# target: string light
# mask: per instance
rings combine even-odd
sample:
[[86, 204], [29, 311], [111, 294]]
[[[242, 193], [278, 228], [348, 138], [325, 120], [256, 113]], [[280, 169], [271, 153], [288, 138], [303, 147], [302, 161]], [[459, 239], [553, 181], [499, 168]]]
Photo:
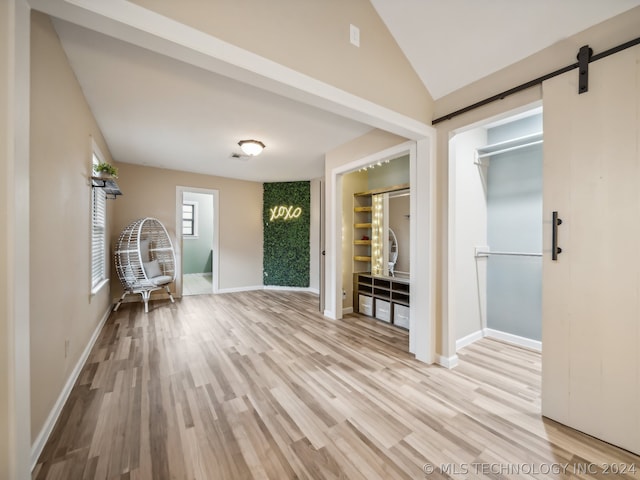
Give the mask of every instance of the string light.
[[372, 202], [373, 209], [372, 222], [372, 272], [374, 275], [378, 275], [382, 274], [382, 249], [383, 251], [382, 221], [383, 199], [381, 195], [372, 195]]
[[377, 166], [383, 166], [381, 165], [390, 163], [390, 160], [385, 160], [384, 162], [380, 161], [375, 164], [371, 164], [360, 168], [359, 167], [358, 172], [362, 172], [365, 171], [365, 172], [370, 169], [373, 169]]

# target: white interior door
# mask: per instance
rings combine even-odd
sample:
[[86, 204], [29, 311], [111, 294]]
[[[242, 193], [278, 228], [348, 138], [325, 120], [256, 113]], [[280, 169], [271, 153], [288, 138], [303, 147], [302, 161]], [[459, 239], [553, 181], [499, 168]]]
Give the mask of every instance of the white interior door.
[[[544, 112], [544, 236], [545, 252], [543, 266], [543, 359], [542, 412], [545, 416], [636, 453], [640, 453], [640, 125], [640, 45], [590, 64], [589, 91], [578, 96], [578, 72], [573, 71], [545, 82], [543, 86]], [[557, 211], [563, 222], [558, 228], [558, 244], [563, 249], [556, 262], [551, 259], [552, 211]]]

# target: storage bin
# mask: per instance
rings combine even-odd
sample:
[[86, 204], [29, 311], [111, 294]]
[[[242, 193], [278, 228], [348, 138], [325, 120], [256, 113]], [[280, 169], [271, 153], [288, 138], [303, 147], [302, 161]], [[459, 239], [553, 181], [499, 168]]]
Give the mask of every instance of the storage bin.
[[377, 299], [375, 303], [375, 317], [380, 320], [387, 322], [391, 322], [391, 306], [390, 302], [382, 300]]
[[359, 294], [359, 307], [358, 312], [364, 315], [373, 316], [373, 298], [369, 296]]
[[407, 329], [409, 329], [410, 325], [410, 308], [407, 306], [396, 304], [394, 304], [394, 322], [393, 320], [394, 325]]

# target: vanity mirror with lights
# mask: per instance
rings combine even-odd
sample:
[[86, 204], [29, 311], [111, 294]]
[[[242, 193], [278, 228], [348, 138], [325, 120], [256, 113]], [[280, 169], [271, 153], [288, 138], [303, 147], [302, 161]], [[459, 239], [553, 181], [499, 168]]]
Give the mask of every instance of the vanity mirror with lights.
[[403, 328], [409, 329], [410, 271], [410, 223], [409, 219], [410, 201], [410, 192], [408, 183], [385, 188], [356, 193], [353, 196], [353, 232], [354, 312], [370, 316]]

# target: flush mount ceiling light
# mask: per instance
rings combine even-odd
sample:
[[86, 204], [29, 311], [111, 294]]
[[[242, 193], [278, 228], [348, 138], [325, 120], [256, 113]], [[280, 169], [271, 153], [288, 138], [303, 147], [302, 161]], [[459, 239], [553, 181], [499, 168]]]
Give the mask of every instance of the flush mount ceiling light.
[[260, 141], [251, 139], [252, 140], [241, 140], [238, 144], [244, 153], [249, 156], [256, 156], [260, 154], [265, 147], [265, 144]]

